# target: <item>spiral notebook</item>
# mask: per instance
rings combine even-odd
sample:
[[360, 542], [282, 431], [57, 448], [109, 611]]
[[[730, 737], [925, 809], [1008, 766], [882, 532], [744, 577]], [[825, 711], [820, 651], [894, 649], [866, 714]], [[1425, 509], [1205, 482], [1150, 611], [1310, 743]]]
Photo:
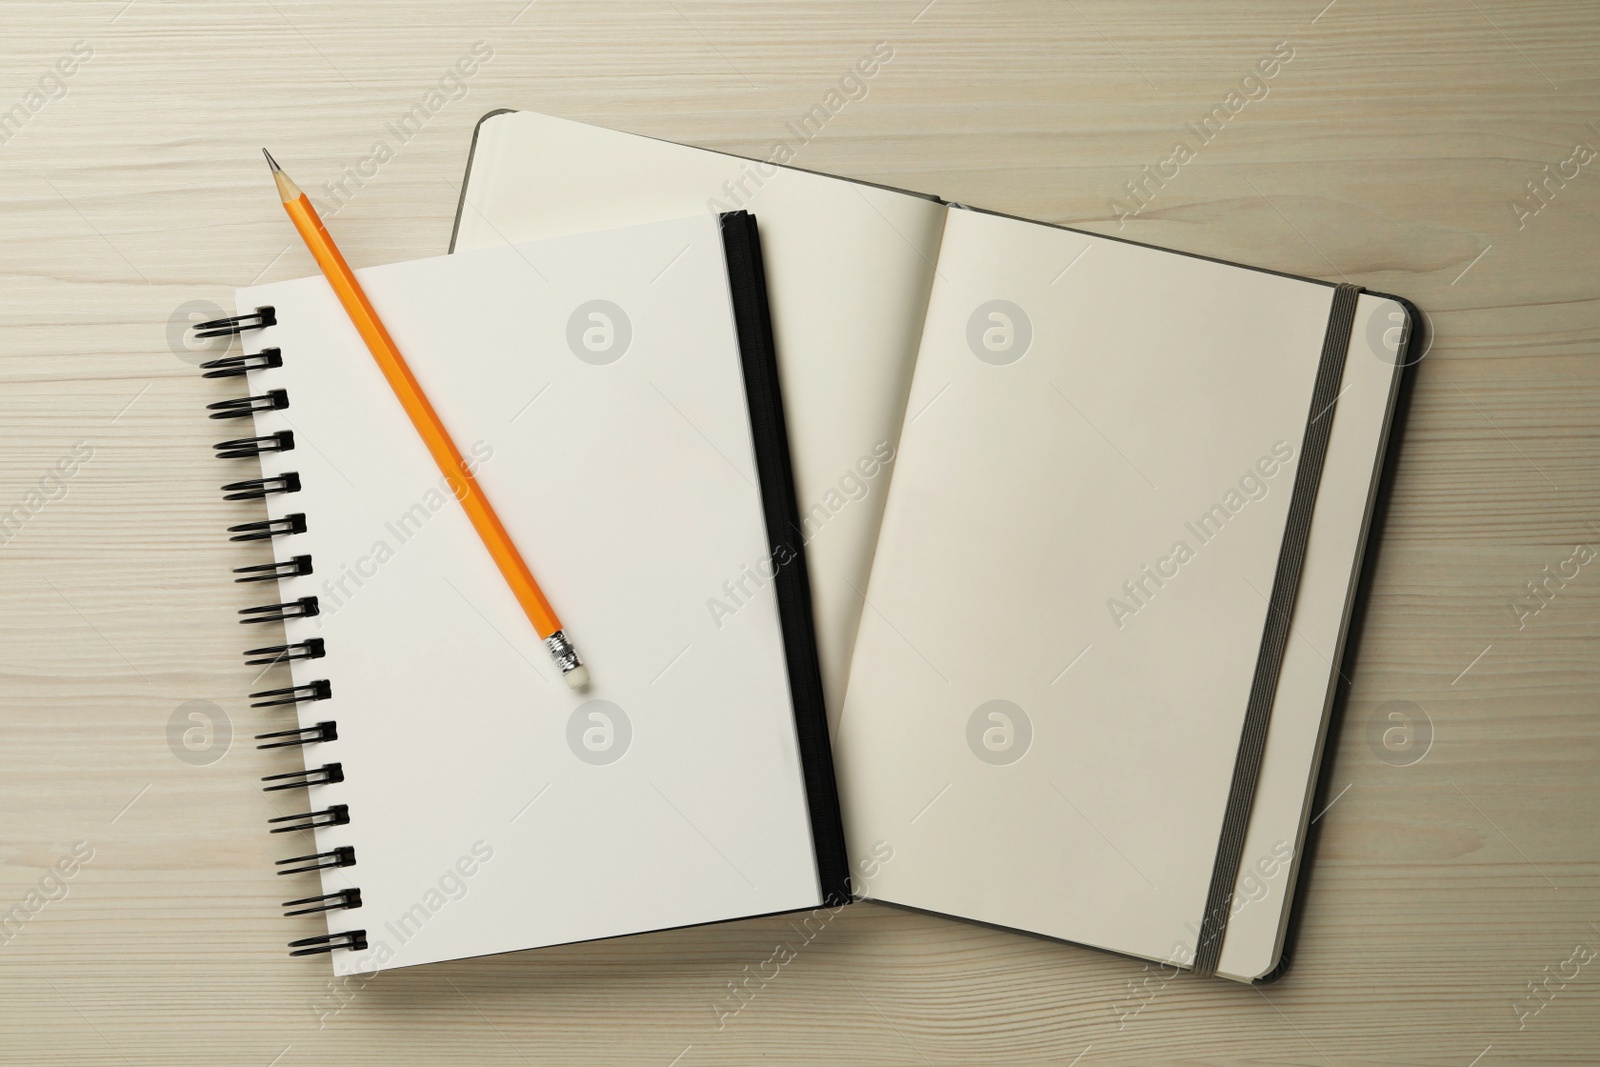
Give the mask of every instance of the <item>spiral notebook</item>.
[[[1413, 309], [1393, 298], [983, 211], [788, 165], [806, 148], [781, 141], [765, 159], [747, 159], [521, 111], [485, 115], [475, 136], [451, 247], [461, 250], [687, 213], [747, 208], [760, 215], [802, 520], [789, 541], [807, 549], [848, 849], [853, 858], [894, 852], [853, 890], [881, 901], [1252, 981], [1280, 973], [1313, 818], [1322, 752], [1349, 660], [1346, 649], [1407, 356]], [[707, 610], [738, 609], [724, 593]]]
[[222, 463], [239, 469], [223, 491], [242, 511], [232, 539], [271, 548], [272, 560], [240, 567], [237, 579], [277, 593], [241, 615], [262, 678], [253, 713], [283, 766], [262, 783], [277, 806], [294, 954], [330, 953], [341, 975], [798, 909], [846, 900], [841, 841], [802, 560], [751, 592], [738, 615], [715, 626], [702, 607], [705, 594], [760, 564], [795, 517], [756, 228], [749, 214], [691, 218], [365, 269], [361, 282], [588, 660], [594, 682], [584, 694], [568, 690], [325, 281], [318, 277], [240, 289], [237, 317], [219, 328], [242, 333], [247, 351], [206, 366], [250, 395], [211, 404], [213, 419], [253, 418], [253, 431], [217, 444]]

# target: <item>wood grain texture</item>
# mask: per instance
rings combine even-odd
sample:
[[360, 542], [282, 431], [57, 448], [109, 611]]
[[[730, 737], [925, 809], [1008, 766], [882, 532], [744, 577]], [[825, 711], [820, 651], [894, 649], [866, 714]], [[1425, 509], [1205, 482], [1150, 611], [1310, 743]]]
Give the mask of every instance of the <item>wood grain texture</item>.
[[[10, 0], [0, 43], [0, 108], [25, 107], [0, 149], [0, 518], [41, 495], [0, 546], [0, 915], [43, 887], [57, 898], [0, 935], [0, 1062], [22, 1064], [923, 1064], [1467, 1064], [1600, 1062], [1600, 960], [1530, 993], [1583, 947], [1600, 948], [1600, 562], [1587, 565], [1518, 629], [1523, 585], [1600, 535], [1600, 160], [1548, 188], [1538, 215], [1525, 185], [1600, 139], [1600, 8], [1586, 0], [1220, 0], [1214, 3], [726, 2], [719, 0], [241, 3]], [[229, 305], [234, 286], [312, 273], [269, 189], [257, 147], [269, 144], [315, 196], [384, 140], [393, 153], [330, 220], [350, 260], [367, 265], [443, 251], [473, 121], [490, 107], [525, 107], [720, 149], [763, 156], [879, 40], [893, 44], [894, 59], [798, 153], [796, 163], [1196, 252], [1405, 294], [1435, 327], [1404, 443], [1299, 944], [1289, 977], [1264, 989], [1159, 976], [1120, 958], [868, 905], [848, 908], [736, 1013], [728, 991], [792, 932], [782, 917], [391, 973], [335, 994], [325, 961], [285, 959], [283, 942], [315, 930], [277, 916], [279, 845], [261, 823], [278, 811], [252, 784], [282, 762], [254, 750], [235, 610], [251, 601], [226, 572], [262, 556], [221, 536], [239, 512], [220, 502], [203, 404], [228, 394], [169, 343], [168, 320], [188, 300]], [[1119, 222], [1112, 202], [1282, 41], [1295, 56], [1135, 217]], [[193, 766], [168, 746], [169, 721], [188, 700], [216, 704], [236, 735], [220, 760]], [[1383, 761], [1367, 727], [1387, 701], [1410, 701], [1432, 721], [1433, 747], [1411, 767]], [[390, 129], [479, 40], [494, 56], [406, 140]], [[94, 854], [61, 888], [40, 879], [79, 842]], [[46, 76], [81, 40], [94, 54], [58, 86]], [[82, 440], [93, 454], [60, 483], [43, 479]]]

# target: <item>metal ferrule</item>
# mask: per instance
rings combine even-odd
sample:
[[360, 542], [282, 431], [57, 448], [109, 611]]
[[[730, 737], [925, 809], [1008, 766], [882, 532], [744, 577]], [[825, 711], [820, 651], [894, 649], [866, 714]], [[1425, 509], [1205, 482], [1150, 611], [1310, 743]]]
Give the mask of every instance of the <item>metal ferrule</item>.
[[553, 659], [564, 675], [581, 666], [583, 661], [565, 634], [564, 630], [558, 630], [545, 639], [545, 643]]

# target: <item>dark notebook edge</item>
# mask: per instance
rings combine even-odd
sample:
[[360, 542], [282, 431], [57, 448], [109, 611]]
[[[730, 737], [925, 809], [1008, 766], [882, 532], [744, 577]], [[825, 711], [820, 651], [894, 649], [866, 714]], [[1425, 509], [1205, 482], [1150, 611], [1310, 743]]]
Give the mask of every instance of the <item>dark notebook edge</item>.
[[809, 812], [822, 900], [829, 906], [850, 901], [849, 871], [815, 636], [811, 592], [796, 497], [758, 227], [754, 215], [740, 211], [721, 214], [720, 220], [767, 534]]
[[496, 108], [481, 116], [474, 125], [468, 152], [467, 164], [462, 177], [457, 206], [447, 249], [447, 255], [455, 252], [464, 209], [467, 203], [466, 197], [473, 169], [478, 141], [482, 128], [487, 121], [499, 115], [514, 113], [518, 109], [506, 108]]

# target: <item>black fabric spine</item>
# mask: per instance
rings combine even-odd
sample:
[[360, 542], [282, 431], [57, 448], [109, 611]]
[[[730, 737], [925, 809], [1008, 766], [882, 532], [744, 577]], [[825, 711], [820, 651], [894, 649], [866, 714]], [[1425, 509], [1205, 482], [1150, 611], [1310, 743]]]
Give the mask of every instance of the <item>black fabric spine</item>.
[[1339, 391], [1348, 352], [1360, 287], [1343, 283], [1335, 288], [1277, 565], [1213, 869], [1197, 941], [1193, 970], [1199, 976], [1214, 976], [1220, 958], [1251, 811], [1254, 801], [1270, 719], [1290, 630], [1291, 619], [1300, 581]]
[[840, 906], [851, 899], [847, 858], [816, 645], [809, 581], [797, 503], [757, 221], [748, 211], [721, 214], [721, 226], [766, 528], [775, 572], [774, 580], [822, 898], [828, 906]]

